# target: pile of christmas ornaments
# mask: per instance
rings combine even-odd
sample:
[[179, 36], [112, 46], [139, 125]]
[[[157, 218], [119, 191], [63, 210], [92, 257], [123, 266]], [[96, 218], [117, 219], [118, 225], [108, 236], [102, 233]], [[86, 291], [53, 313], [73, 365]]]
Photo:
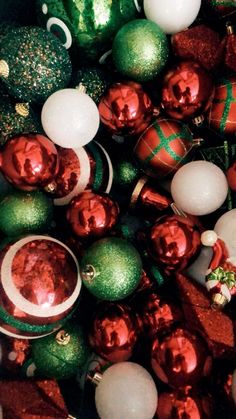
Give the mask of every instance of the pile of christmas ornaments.
[[53, 418], [150, 419], [230, 419], [236, 416], [236, 242], [236, 37], [236, 5], [234, 1], [202, 0], [127, 0], [75, 0], [36, 0], [37, 25], [22, 26], [19, 22], [0, 22], [0, 359], [0, 417], [7, 419]]

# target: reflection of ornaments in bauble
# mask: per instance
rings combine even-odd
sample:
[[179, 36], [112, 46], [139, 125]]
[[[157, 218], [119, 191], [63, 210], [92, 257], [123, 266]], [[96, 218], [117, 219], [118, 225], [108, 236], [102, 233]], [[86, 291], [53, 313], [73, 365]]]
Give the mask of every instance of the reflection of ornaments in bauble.
[[176, 273], [177, 270], [181, 270], [187, 266], [194, 256], [197, 256], [201, 246], [200, 231], [196, 224], [188, 217], [184, 217], [177, 215], [168, 216], [168, 215], [158, 219], [151, 229], [148, 238], [149, 248], [149, 252], [152, 257], [158, 264], [158, 266], [162, 266], [166, 274]]
[[143, 171], [148, 175], [155, 178], [161, 178], [176, 172], [179, 168], [189, 160], [189, 154], [193, 146], [193, 137], [191, 132], [187, 126], [178, 121], [174, 121], [165, 119], [160, 120], [156, 120], [153, 124], [148, 127], [140, 137], [134, 149], [134, 155]]
[[7, 142], [0, 152], [0, 162], [1, 170], [7, 180], [17, 188], [27, 191], [30, 191], [45, 187], [53, 181], [58, 169], [58, 156], [56, 148], [52, 142], [47, 137], [37, 134], [30, 134], [14, 137]]
[[98, 238], [104, 236], [110, 232], [114, 226], [116, 224], [119, 212], [119, 208], [115, 201], [112, 200], [107, 194], [97, 193], [90, 190], [87, 190], [76, 196], [70, 203], [67, 210], [67, 219], [74, 233], [80, 238]]
[[182, 120], [187, 120], [200, 115], [209, 109], [214, 93], [214, 86], [211, 75], [197, 63], [192, 61], [183, 61], [169, 69], [164, 76], [161, 102], [164, 110], [171, 118]]
[[141, 258], [134, 246], [127, 241], [119, 238], [105, 238], [95, 242], [87, 249], [81, 261], [81, 272], [83, 283], [92, 294], [98, 298], [104, 300], [113, 301], [123, 299], [132, 293], [137, 287], [142, 274], [142, 263]]
[[188, 163], [177, 171], [172, 180], [171, 187], [171, 193], [177, 207], [189, 214], [200, 216], [212, 213], [218, 209], [224, 202], [227, 196], [228, 190], [228, 185], [226, 177], [223, 171], [219, 167], [212, 163], [204, 160], [199, 160]]
[[38, 27], [29, 26], [12, 29], [4, 38], [1, 44], [0, 60], [0, 76], [6, 85], [11, 95], [26, 102], [42, 102], [54, 92], [67, 86], [70, 80], [71, 74], [71, 64], [68, 52], [54, 36], [43, 29]]
[[8, 335], [17, 337], [21, 336], [32, 337], [47, 334], [60, 327], [71, 312], [74, 307], [80, 292], [81, 284], [78, 263], [75, 257], [69, 248], [59, 241], [49, 236], [28, 236], [2, 249], [1, 258], [0, 304], [1, 306], [0, 321], [0, 331]]
[[113, 84], [102, 97], [98, 107], [101, 119], [106, 128], [113, 134], [118, 135], [136, 135], [141, 133], [147, 127], [151, 120], [153, 113], [153, 106], [149, 96], [145, 93], [140, 84], [131, 81], [129, 82], [122, 82]]
[[158, 378], [165, 383], [177, 388], [195, 384], [210, 372], [211, 366], [211, 359], [208, 355], [208, 351], [205, 342], [196, 334], [184, 328], [178, 328], [168, 334], [154, 340], [152, 347], [151, 360], [152, 367]]
[[116, 69], [123, 75], [132, 80], [143, 82], [154, 79], [166, 64], [168, 57], [168, 44], [166, 35], [164, 33], [156, 23], [143, 19], [137, 19], [128, 23], [121, 28], [116, 35], [113, 43], [112, 52], [113, 59]]

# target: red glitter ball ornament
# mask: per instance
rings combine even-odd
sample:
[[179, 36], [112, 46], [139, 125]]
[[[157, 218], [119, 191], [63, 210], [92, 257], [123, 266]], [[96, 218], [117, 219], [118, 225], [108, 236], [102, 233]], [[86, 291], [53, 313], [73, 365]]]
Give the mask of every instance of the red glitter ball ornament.
[[100, 237], [104, 236], [111, 231], [115, 224], [116, 224], [119, 212], [119, 208], [115, 201], [113, 201], [108, 195], [95, 192], [88, 190], [83, 192], [73, 199], [70, 204], [67, 211], [67, 219], [70, 224], [73, 231], [78, 237], [83, 238]]
[[132, 81], [116, 83], [109, 88], [107, 92], [102, 98], [98, 107], [101, 119], [103, 123], [112, 134], [125, 136], [128, 135], [136, 135], [142, 132], [149, 124], [153, 115], [153, 106], [150, 98], [144, 91], [141, 85]]
[[146, 129], [137, 142], [134, 149], [134, 155], [143, 171], [148, 175], [155, 178], [162, 178], [168, 175], [173, 174], [190, 159], [190, 152], [194, 146], [192, 134], [188, 126], [179, 121], [164, 119], [156, 120], [153, 124]]
[[119, 362], [128, 360], [132, 356], [138, 335], [138, 328], [135, 320], [129, 307], [123, 304], [113, 303], [103, 303], [97, 307], [96, 312], [89, 335], [89, 340], [90, 344], [94, 350], [96, 352], [103, 358], [111, 362]]
[[3, 174], [7, 179], [11, 183], [17, 188], [23, 190], [30, 191], [45, 187], [53, 183], [59, 167], [58, 162], [58, 155], [55, 145], [47, 137], [37, 134], [30, 134], [14, 137], [8, 141], [0, 152], [0, 167]]
[[184, 120], [192, 119], [200, 115], [209, 109], [214, 93], [214, 85], [211, 76], [206, 71], [206, 70], [197, 63], [193, 61], [183, 61], [169, 69], [163, 79], [162, 97], [161, 102], [163, 108], [168, 115], [175, 119]]
[[183, 269], [187, 266], [192, 258], [197, 255], [201, 247], [201, 237], [199, 228], [191, 218], [177, 215], [166, 216], [160, 217], [152, 227], [148, 236], [149, 248], [149, 253], [163, 268], [166, 274], [171, 274]]
[[161, 338], [156, 338], [152, 343], [151, 364], [154, 371], [159, 379], [174, 388], [179, 388], [195, 384], [204, 376], [209, 375], [211, 368], [211, 358], [208, 354], [208, 351], [205, 342], [196, 334], [184, 328], [178, 328]]

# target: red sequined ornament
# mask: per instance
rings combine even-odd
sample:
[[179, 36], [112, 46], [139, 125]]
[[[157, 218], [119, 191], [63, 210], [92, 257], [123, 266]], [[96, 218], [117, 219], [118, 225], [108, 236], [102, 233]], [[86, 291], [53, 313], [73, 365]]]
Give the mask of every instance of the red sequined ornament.
[[49, 185], [53, 182], [58, 170], [58, 155], [54, 144], [47, 137], [37, 134], [29, 134], [27, 135], [14, 137], [7, 142], [0, 153], [0, 167], [3, 174], [7, 179], [11, 183], [17, 188], [28, 191], [30, 191], [45, 187]]
[[178, 328], [161, 338], [156, 338], [152, 344], [151, 363], [153, 369], [159, 379], [173, 387], [179, 388], [195, 384], [204, 376], [208, 375], [211, 369], [211, 359], [208, 353], [206, 345], [202, 338], [191, 331], [184, 328]]
[[162, 178], [168, 175], [173, 174], [183, 165], [188, 161], [190, 157], [189, 154], [194, 145], [192, 133], [186, 125], [178, 121], [174, 121], [166, 119], [159, 120], [157, 119], [153, 124], [146, 129], [139, 139], [134, 149], [134, 154], [142, 170], [148, 175], [155, 178]]
[[73, 199], [70, 204], [67, 211], [67, 219], [70, 224], [73, 231], [77, 236], [83, 238], [100, 237], [104, 236], [111, 231], [115, 224], [116, 224], [119, 212], [119, 207], [108, 195], [94, 192], [89, 190], [83, 192]]
[[211, 76], [206, 71], [206, 70], [197, 63], [193, 61], [183, 61], [169, 69], [163, 80], [162, 96], [161, 103], [163, 108], [168, 115], [175, 119], [184, 120], [192, 119], [200, 115], [209, 109], [214, 93], [214, 85]]
[[101, 119], [103, 123], [112, 134], [125, 136], [128, 135], [136, 135], [141, 133], [149, 124], [153, 115], [153, 106], [150, 98], [144, 91], [141, 85], [132, 81], [113, 84], [102, 98], [98, 107]]

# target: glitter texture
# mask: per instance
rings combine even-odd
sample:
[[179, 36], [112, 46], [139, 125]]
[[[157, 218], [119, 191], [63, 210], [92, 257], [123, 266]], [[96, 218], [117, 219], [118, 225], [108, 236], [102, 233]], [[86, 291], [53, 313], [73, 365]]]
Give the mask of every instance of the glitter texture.
[[156, 23], [143, 19], [138, 19], [128, 23], [121, 28], [114, 39], [112, 51], [114, 64], [119, 72], [130, 79], [142, 82], [154, 79], [166, 64], [168, 57], [168, 44], [166, 36]]
[[124, 298], [133, 292], [137, 286], [140, 280], [142, 272], [142, 262], [139, 254], [133, 246], [125, 240], [117, 238], [106, 238], [96, 242], [87, 249], [81, 263], [81, 271], [84, 284], [89, 290], [93, 294], [100, 299], [112, 301], [118, 300]]
[[9, 67], [9, 74], [8, 78], [2, 77], [6, 85], [10, 94], [18, 99], [27, 102], [35, 102], [39, 103], [43, 102], [54, 92], [67, 86], [70, 80], [71, 74], [71, 63], [68, 53], [57, 38], [43, 29], [35, 27], [23, 27], [10, 30], [1, 43], [0, 59], [6, 62]]
[[85, 86], [87, 94], [93, 99], [96, 104], [99, 104], [101, 97], [112, 81], [110, 76], [103, 70], [96, 67], [84, 67], [77, 71], [73, 78], [72, 82], [75, 87], [81, 83]]

